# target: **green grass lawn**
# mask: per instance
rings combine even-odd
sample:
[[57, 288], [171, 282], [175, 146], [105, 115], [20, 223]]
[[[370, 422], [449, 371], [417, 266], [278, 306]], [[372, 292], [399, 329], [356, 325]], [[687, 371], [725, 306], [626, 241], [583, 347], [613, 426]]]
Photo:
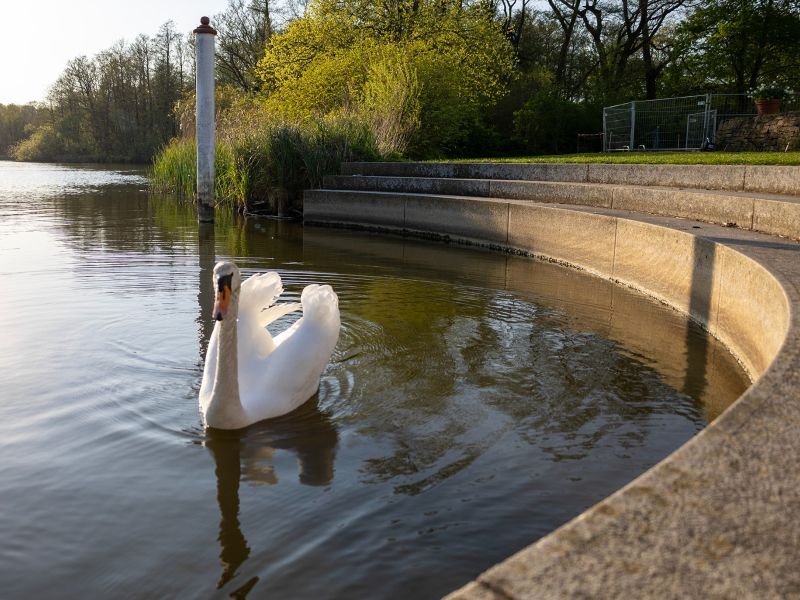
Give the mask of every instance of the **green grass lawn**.
[[577, 154], [527, 157], [460, 159], [446, 162], [515, 162], [548, 163], [592, 163], [615, 164], [690, 164], [713, 165], [738, 165], [742, 164], [763, 165], [800, 165], [800, 151], [784, 152], [723, 152], [622, 152]]

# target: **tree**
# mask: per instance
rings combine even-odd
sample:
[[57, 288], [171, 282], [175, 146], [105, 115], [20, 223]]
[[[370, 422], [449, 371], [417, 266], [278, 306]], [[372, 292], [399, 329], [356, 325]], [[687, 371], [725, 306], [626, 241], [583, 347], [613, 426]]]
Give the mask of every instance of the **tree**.
[[6, 105], [0, 104], [0, 157], [10, 156], [12, 147], [29, 136], [40, 126], [46, 123], [49, 117], [49, 112], [44, 105], [31, 103], [23, 105], [10, 104]]
[[567, 78], [567, 65], [570, 49], [572, 45], [578, 23], [578, 18], [580, 14], [580, 4], [581, 0], [547, 0], [554, 17], [560, 26], [562, 33], [562, 37], [559, 49], [558, 61], [555, 72], [555, 79], [558, 84], [564, 84]]
[[655, 67], [653, 61], [653, 40], [669, 15], [681, 8], [686, 0], [641, 0], [637, 3], [631, 4], [624, 0], [620, 4], [604, 5], [598, 0], [587, 0], [580, 13], [597, 51], [600, 78], [606, 94], [613, 96], [612, 90], [618, 89], [620, 85], [625, 79], [625, 70], [632, 57], [641, 51], [645, 72], [645, 84], [647, 98], [656, 98], [656, 78], [659, 72]]
[[183, 36], [175, 31], [172, 21], [163, 24], [154, 38], [141, 35], [131, 44], [121, 41], [93, 57], [79, 56], [69, 61], [64, 71], [51, 87], [48, 97], [50, 107], [48, 124], [41, 123], [36, 130], [27, 132], [29, 137], [18, 156], [35, 156], [52, 159], [148, 162], [158, 148], [178, 132], [173, 107], [188, 87], [190, 67], [186, 62], [190, 54]]
[[213, 17], [218, 33], [216, 60], [218, 77], [221, 83], [233, 85], [247, 92], [257, 91], [261, 83], [255, 72], [258, 63], [264, 55], [268, 43], [274, 32], [273, 17], [271, 13], [270, 0], [230, 0], [227, 10]]
[[486, 8], [491, 14], [496, 15], [501, 25], [502, 31], [511, 42], [516, 50], [519, 46], [520, 42], [526, 22], [529, 16], [529, 7], [532, 3], [531, 0], [486, 0]]
[[796, 73], [800, 67], [800, 0], [703, 0], [695, 12], [689, 17], [680, 30], [686, 56], [681, 67], [692, 73], [695, 78], [707, 82], [715, 88], [744, 93], [754, 88], [762, 81], [781, 82], [787, 85], [797, 85], [800, 81]]
[[[258, 68], [269, 112], [284, 119], [300, 121], [323, 117], [339, 111], [363, 112], [370, 101], [365, 94], [369, 81], [382, 73], [381, 89], [398, 89], [385, 77], [390, 74], [412, 83], [419, 91], [419, 127], [409, 142], [409, 151], [418, 157], [467, 152], [472, 144], [485, 146], [486, 114], [504, 94], [513, 75], [514, 51], [499, 25], [483, 5], [470, 6], [458, 1], [410, 0], [377, 5], [365, 0], [319, 0], [299, 19], [291, 23], [282, 34], [274, 36]], [[418, 101], [399, 93], [394, 95], [398, 102], [416, 106]], [[394, 106], [394, 114], [412, 114], [400, 106]], [[386, 109], [388, 102], [379, 102]]]

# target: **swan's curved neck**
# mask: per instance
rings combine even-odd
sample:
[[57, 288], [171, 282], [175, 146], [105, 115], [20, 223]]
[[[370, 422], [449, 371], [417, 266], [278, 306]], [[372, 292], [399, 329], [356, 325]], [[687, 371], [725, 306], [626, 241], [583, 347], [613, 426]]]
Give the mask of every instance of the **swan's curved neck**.
[[237, 335], [238, 291], [233, 294], [227, 315], [222, 321], [218, 321], [216, 325], [219, 329], [219, 344], [215, 369], [214, 383], [208, 407], [206, 413], [206, 420], [213, 427], [231, 429], [242, 427], [247, 424], [246, 416], [240, 400], [238, 374], [238, 342]]

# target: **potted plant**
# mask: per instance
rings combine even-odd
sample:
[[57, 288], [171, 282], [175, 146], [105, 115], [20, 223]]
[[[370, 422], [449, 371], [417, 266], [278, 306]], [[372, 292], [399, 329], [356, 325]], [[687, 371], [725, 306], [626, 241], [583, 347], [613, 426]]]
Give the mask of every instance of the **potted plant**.
[[765, 84], [752, 91], [752, 95], [754, 99], [757, 113], [758, 115], [775, 114], [780, 112], [781, 104], [781, 100], [785, 98], [787, 94], [786, 90], [782, 87], [773, 83], [771, 84]]

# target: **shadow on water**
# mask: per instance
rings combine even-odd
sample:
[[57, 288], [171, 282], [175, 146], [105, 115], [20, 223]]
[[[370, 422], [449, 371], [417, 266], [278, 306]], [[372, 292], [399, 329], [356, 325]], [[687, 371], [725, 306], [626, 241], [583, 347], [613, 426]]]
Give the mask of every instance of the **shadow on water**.
[[[693, 251], [694, 265], [690, 287], [689, 314], [706, 330], [710, 329], [711, 310], [716, 252], [716, 245], [713, 241], [695, 236], [693, 243]], [[698, 328], [698, 324], [690, 321], [687, 324], [686, 341], [687, 356], [686, 361], [686, 371], [682, 391], [694, 398], [702, 398], [708, 384], [709, 353], [711, 350], [708, 332], [701, 335], [693, 334], [692, 330]]]

